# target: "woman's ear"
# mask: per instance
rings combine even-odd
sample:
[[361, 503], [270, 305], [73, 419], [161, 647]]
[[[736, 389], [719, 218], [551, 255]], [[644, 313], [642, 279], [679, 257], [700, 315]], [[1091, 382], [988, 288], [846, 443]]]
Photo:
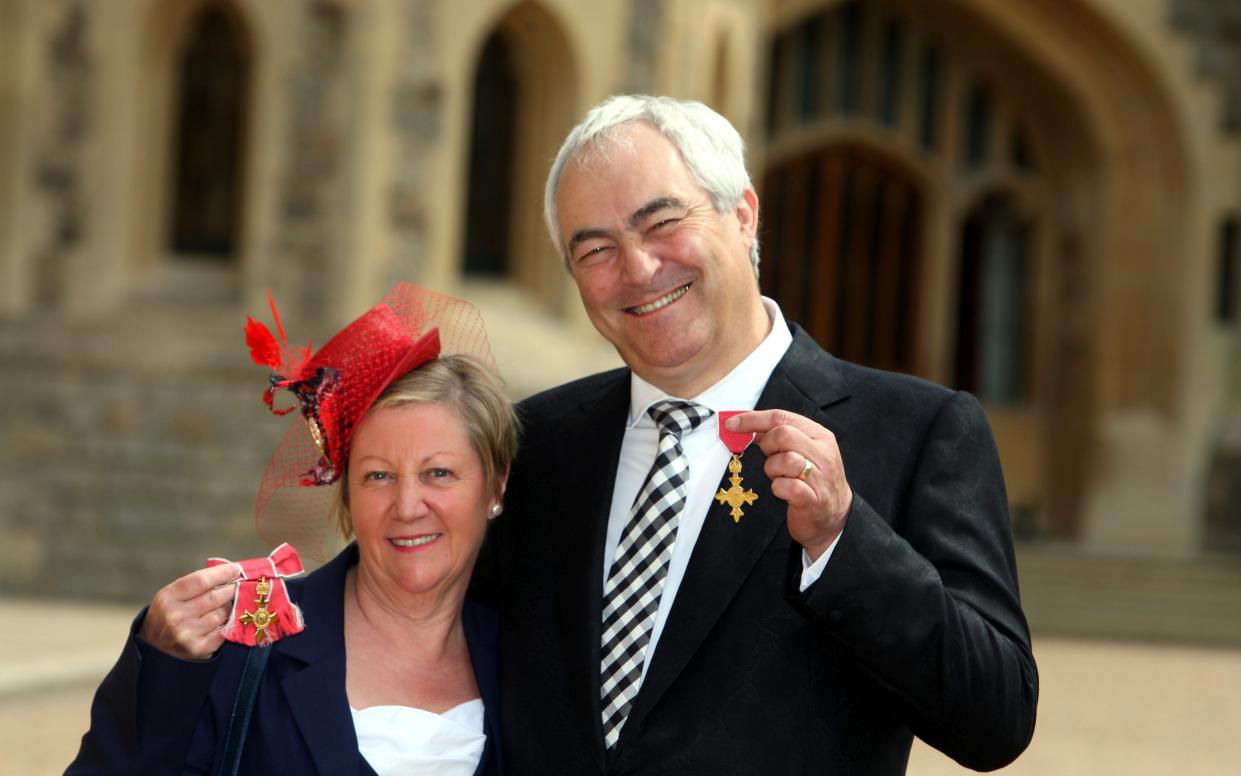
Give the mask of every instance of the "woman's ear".
[[494, 519], [500, 515], [503, 511], [503, 496], [506, 490], [508, 475], [507, 470], [500, 475], [498, 482], [498, 492], [495, 503], [491, 506], [488, 516], [489, 519]]

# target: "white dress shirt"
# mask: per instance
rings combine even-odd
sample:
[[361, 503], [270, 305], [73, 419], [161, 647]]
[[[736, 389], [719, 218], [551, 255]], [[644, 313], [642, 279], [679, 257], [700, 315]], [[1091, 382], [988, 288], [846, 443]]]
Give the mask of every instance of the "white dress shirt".
[[[650, 641], [645, 651], [642, 675], [644, 679], [713, 498], [731, 456], [718, 435], [718, 413], [722, 410], [753, 410], [774, 369], [785, 354], [792, 341], [792, 336], [777, 304], [764, 296], [762, 301], [771, 323], [770, 331], [754, 351], [721, 380], [690, 400], [715, 411], [716, 415], [681, 437], [681, 441], [689, 466], [687, 501], [680, 517], [671, 559]], [[603, 571], [605, 587], [617, 545], [635, 499], [654, 461], [658, 447], [658, 427], [646, 411], [652, 404], [670, 396], [633, 373], [631, 377], [631, 399], [628, 424], [623, 438], [605, 542]], [[818, 579], [835, 547], [835, 542], [813, 564], [803, 549], [802, 591]], [[759, 498], [776, 498], [767, 492]]]

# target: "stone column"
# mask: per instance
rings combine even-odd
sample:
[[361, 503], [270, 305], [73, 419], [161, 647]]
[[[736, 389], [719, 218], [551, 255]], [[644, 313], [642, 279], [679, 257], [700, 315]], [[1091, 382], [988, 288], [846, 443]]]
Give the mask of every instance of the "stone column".
[[620, 91], [631, 93], [659, 93], [661, 82], [661, 32], [664, 28], [665, 16], [664, 0], [630, 0], [630, 12], [625, 44], [627, 65], [618, 86]]
[[45, 309], [58, 309], [75, 315], [92, 306], [91, 268], [84, 265], [89, 226], [86, 151], [93, 121], [93, 64], [87, 43], [90, 13], [84, 0], [55, 0], [38, 8], [47, 23], [47, 36], [38, 41], [41, 75], [37, 107], [32, 111], [30, 165], [23, 173], [31, 178], [18, 184], [39, 214], [25, 227], [37, 230], [21, 241], [23, 245], [18, 261], [30, 262], [29, 286], [34, 304]]
[[344, 64], [350, 23], [348, 6], [322, 0], [304, 0], [295, 19], [290, 20], [291, 33], [302, 42], [294, 69], [283, 78], [284, 128], [281, 169], [277, 176], [274, 222], [274, 245], [266, 284], [276, 290], [282, 306], [290, 316], [309, 316], [318, 329], [327, 330], [341, 320], [334, 303], [335, 270], [348, 268], [349, 257], [343, 253], [342, 226], [348, 206], [344, 172], [350, 132], [346, 107], [348, 86]]
[[29, 106], [28, 90], [24, 88], [27, 10], [19, 0], [0, 0], [0, 318], [16, 315], [25, 309], [29, 300], [26, 291], [25, 269], [21, 254], [21, 245], [17, 231], [22, 220], [18, 211], [23, 198], [20, 186], [23, 154], [22, 120]]
[[403, 280], [417, 279], [433, 288], [448, 288], [455, 279], [431, 275], [434, 263], [427, 259], [429, 220], [427, 201], [429, 187], [428, 172], [434, 147], [440, 142], [444, 120], [445, 102], [444, 87], [437, 63], [436, 26], [436, 0], [412, 0], [406, 4], [405, 28], [393, 91], [390, 114], [394, 139], [394, 167], [388, 194], [388, 220], [392, 235], [391, 252], [387, 260], [387, 285]]

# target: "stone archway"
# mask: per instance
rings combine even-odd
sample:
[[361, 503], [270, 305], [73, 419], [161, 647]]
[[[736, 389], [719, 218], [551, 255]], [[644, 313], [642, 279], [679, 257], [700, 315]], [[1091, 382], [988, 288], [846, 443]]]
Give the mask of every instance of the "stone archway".
[[1062, 149], [1063, 178], [1076, 183], [1056, 196], [1057, 211], [1066, 228], [1051, 236], [1059, 311], [1063, 319], [1056, 393], [1049, 407], [1048, 481], [1056, 484], [1056, 513], [1069, 520], [1061, 531], [1092, 545], [1176, 554], [1192, 552], [1198, 540], [1197, 500], [1185, 485], [1198, 477], [1194, 455], [1175, 442], [1194, 422], [1185, 392], [1190, 318], [1185, 291], [1197, 270], [1188, 263], [1189, 225], [1193, 217], [1190, 142], [1169, 77], [1108, 13], [1116, 12], [1078, 0], [1049, 4], [1014, 4], [996, 0], [954, 0], [968, 25], [986, 26], [998, 50], [1015, 50], [1056, 85], [1072, 123], [1058, 128], [1050, 120], [1036, 129], [1041, 145]]
[[[1180, 244], [1187, 181], [1185, 141], [1175, 123], [1176, 108], [1152, 68], [1123, 36], [1084, 3], [1016, 4], [995, 0], [960, 0], [931, 4], [844, 1], [788, 12], [774, 27], [767, 133], [768, 174], [807, 178], [818, 168], [792, 165], [840, 142], [865, 143], [913, 160], [923, 172], [923, 229], [917, 249], [920, 306], [913, 308], [919, 337], [914, 371], [946, 384], [958, 377], [963, 271], [972, 210], [989, 190], [1018, 190], [1039, 232], [1025, 260], [1036, 269], [1027, 325], [1033, 341], [1025, 399], [988, 406], [1018, 512], [1041, 515], [1033, 520], [1046, 535], [1068, 538], [1083, 535], [1098, 485], [1096, 462], [1107, 453], [1107, 416], [1125, 405], [1173, 410], [1180, 343], [1177, 328], [1143, 320], [1137, 331], [1124, 325], [1135, 309], [1169, 309], [1159, 320], [1177, 321], [1183, 269], [1166, 260]], [[786, 226], [776, 189], [764, 193], [767, 256], [799, 237]], [[789, 285], [774, 276], [766, 288]], [[858, 358], [846, 342], [833, 345]], [[832, 298], [825, 306], [852, 302]]]

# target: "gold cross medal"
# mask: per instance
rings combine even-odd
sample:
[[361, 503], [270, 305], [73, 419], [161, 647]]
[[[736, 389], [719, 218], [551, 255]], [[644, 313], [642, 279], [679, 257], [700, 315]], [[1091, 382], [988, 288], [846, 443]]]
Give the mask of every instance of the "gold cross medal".
[[267, 638], [266, 630], [274, 624], [278, 617], [278, 613], [269, 611], [267, 607], [271, 590], [271, 585], [264, 576], [258, 583], [255, 590], [258, 597], [255, 601], [256, 611], [252, 613], [247, 609], [239, 618], [244, 625], [255, 627], [255, 641], [261, 645]]
[[722, 505], [727, 505], [731, 507], [730, 515], [736, 524], [745, 515], [741, 507], [753, 505], [759, 496], [751, 489], [742, 489], [742, 465], [740, 456], [754, 439], [756, 435], [731, 431], [725, 426], [726, 421], [734, 415], [743, 414], [744, 411], [719, 411], [718, 416], [718, 432], [720, 438], [732, 455], [728, 468], [731, 487], [727, 489], [720, 488], [714, 498]]

